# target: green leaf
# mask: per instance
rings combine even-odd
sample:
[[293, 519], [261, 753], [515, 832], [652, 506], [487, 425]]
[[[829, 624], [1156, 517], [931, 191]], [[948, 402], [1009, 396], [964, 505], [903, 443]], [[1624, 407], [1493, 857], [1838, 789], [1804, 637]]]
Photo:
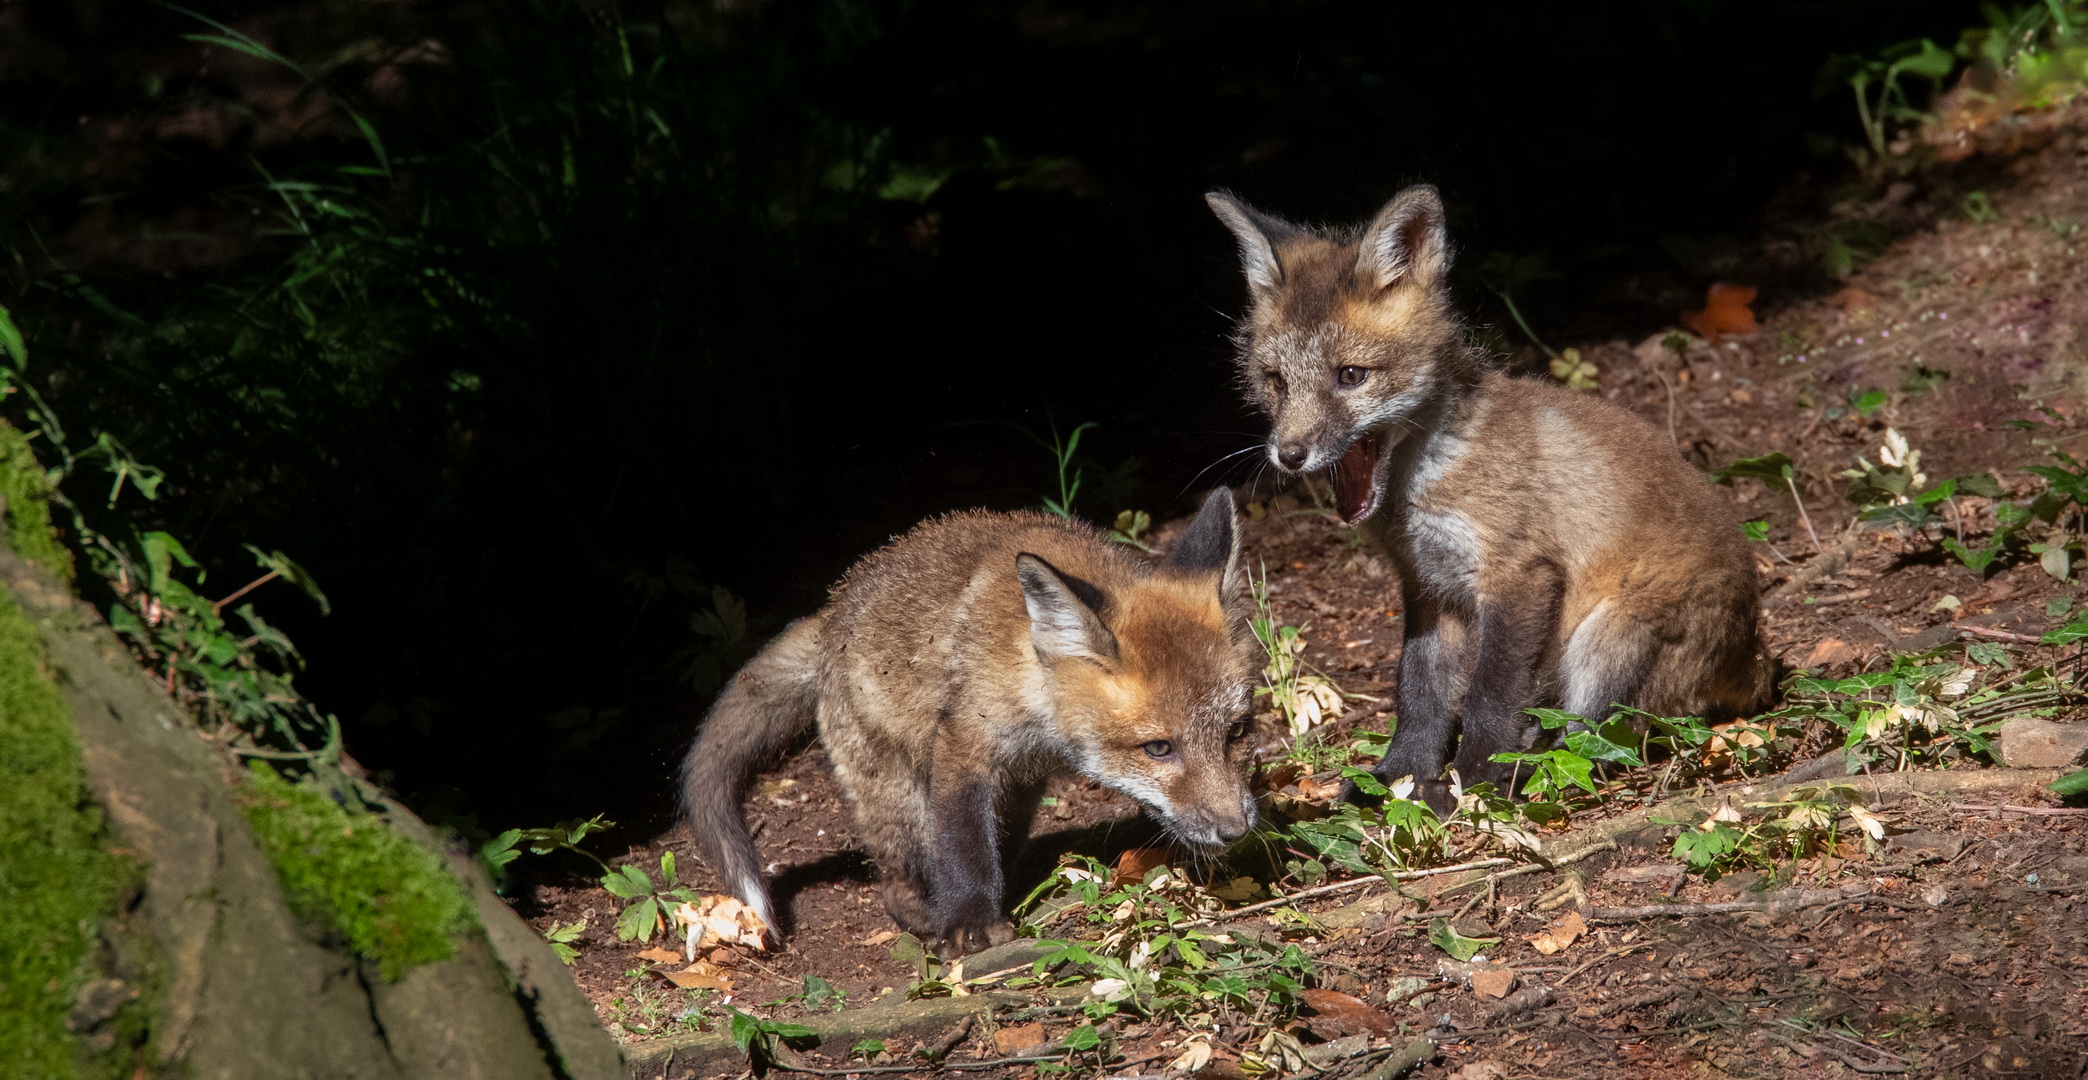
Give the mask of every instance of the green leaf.
[[1693, 869], [1702, 870], [1713, 866], [1720, 858], [1738, 849], [1741, 838], [1739, 832], [1720, 821], [1713, 830], [1687, 829], [1677, 837], [1673, 850], [1675, 857], [1682, 859]]
[[496, 873], [522, 854], [514, 846], [521, 835], [521, 829], [508, 829], [481, 846], [479, 854]]
[[28, 359], [25, 339], [12, 319], [10, 314], [4, 306], [0, 306], [0, 358], [4, 358], [17, 372], [25, 371]]
[[1769, 534], [1769, 523], [1765, 520], [1741, 522], [1742, 533], [1749, 541], [1767, 541]]
[[1065, 1036], [1064, 1045], [1066, 1049], [1077, 1052], [1094, 1049], [1101, 1044], [1101, 1035], [1093, 1023], [1087, 1023], [1072, 1030]]
[[1972, 548], [1951, 537], [1942, 538], [1941, 546], [1969, 569], [1982, 574], [2000, 554], [2005, 544], [2005, 534], [1998, 533], [1981, 548]]
[[2088, 617], [2083, 617], [2071, 622], [2065, 626], [2047, 633], [2040, 638], [2041, 643], [2049, 645], [2068, 645], [2088, 637]]
[[1477, 938], [1465, 937], [1452, 929], [1447, 918], [1437, 917], [1430, 922], [1428, 934], [1429, 940], [1456, 960], [1462, 962], [1467, 961], [1489, 946], [1499, 943], [1499, 938]]
[[675, 855], [670, 849], [662, 853], [660, 863], [664, 887], [673, 888], [678, 884], [675, 869]]
[[727, 1010], [731, 1017], [730, 1034], [735, 1046], [742, 1052], [747, 1052], [753, 1043], [762, 1033], [762, 1024], [756, 1019], [728, 1005]]
[[1990, 498], [1999, 498], [2002, 494], [2002, 487], [1992, 476], [1985, 474], [1969, 474], [1952, 478], [1958, 488], [1968, 493]]
[[1884, 391], [1876, 390], [1869, 390], [1851, 397], [1850, 404], [1859, 413], [1866, 416], [1874, 413], [1886, 403], [1888, 396]]
[[857, 1057], [870, 1058], [886, 1052], [888, 1046], [884, 1040], [871, 1038], [860, 1040], [850, 1048], [850, 1056]]
[[1729, 486], [1735, 478], [1753, 478], [1772, 483], [1781, 483], [1795, 476], [1793, 464], [1787, 455], [1780, 451], [1771, 454], [1737, 460], [1711, 474], [1713, 482]]
[[619, 915], [616, 928], [620, 940], [632, 940], [649, 941], [655, 932], [659, 922], [657, 901], [648, 897], [630, 905]]
[[1918, 499], [1908, 503], [1875, 507], [1860, 514], [1858, 519], [1866, 523], [1886, 525], [1903, 525], [1914, 528], [1922, 527], [1937, 519], [1925, 503]]
[[1372, 796], [1383, 797], [1389, 794], [1389, 788], [1373, 773], [1364, 769], [1352, 767], [1344, 767], [1341, 772], [1345, 779], [1356, 786], [1359, 791]]
[[626, 865], [603, 877], [600, 883], [605, 890], [622, 899], [631, 900], [650, 896], [654, 891], [652, 881], [643, 869], [630, 865]]
[[1967, 646], [1967, 656], [1972, 662], [1985, 666], [2007, 666], [2012, 660], [2012, 656], [2004, 646], [1989, 642], [1976, 642]]
[[2088, 793], [2088, 768], [2056, 779], [2049, 784], [2050, 789], [2062, 796], [2073, 796]]

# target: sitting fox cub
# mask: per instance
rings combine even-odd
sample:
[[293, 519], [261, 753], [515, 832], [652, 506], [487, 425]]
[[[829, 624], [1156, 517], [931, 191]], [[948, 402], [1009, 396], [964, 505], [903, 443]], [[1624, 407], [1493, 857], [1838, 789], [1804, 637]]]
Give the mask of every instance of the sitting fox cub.
[[1652, 426], [1597, 397], [1490, 371], [1453, 310], [1446, 280], [1451, 259], [1440, 198], [1425, 185], [1399, 193], [1366, 228], [1329, 232], [1292, 225], [1220, 192], [1206, 199], [1238, 240], [1252, 305], [1238, 337], [1244, 389], [1272, 419], [1267, 455], [1284, 472], [1331, 471], [1339, 514], [1377, 540], [1401, 572], [1405, 630], [1394, 737], [1377, 773], [1388, 780], [1411, 774], [1438, 810], [1449, 806], [1442, 768], [1452, 761], [1463, 783], [1512, 784], [1515, 767], [1490, 761], [1496, 752], [1529, 750], [1542, 732], [1524, 709], [1546, 705], [1601, 719], [1618, 703], [1663, 715], [1726, 718], [1759, 710], [1769, 697], [1771, 670], [1757, 635], [1757, 574], [1727, 505]]
[[1211, 494], [1167, 561], [1150, 564], [1079, 524], [1034, 513], [959, 513], [925, 523], [858, 563], [835, 588], [827, 608], [796, 623], [739, 672], [717, 701], [684, 765], [685, 808], [704, 859], [743, 901], [775, 925], [759, 857], [742, 816], [741, 797], [754, 765], [816, 725], [865, 842], [881, 869], [886, 910], [902, 925], [960, 956], [1013, 936], [1003, 910], [1004, 875], [1026, 839], [1046, 779], [1073, 770], [1139, 801], [1182, 841], [1205, 847], [1225, 846], [1245, 834], [1255, 820], [1245, 741], [1256, 664], [1242, 586], [1234, 502], [1228, 489]]

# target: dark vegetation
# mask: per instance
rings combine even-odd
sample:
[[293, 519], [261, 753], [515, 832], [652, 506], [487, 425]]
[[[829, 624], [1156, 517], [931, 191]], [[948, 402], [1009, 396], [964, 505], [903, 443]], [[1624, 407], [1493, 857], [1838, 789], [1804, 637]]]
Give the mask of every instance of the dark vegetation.
[[[76, 547], [93, 531], [152, 580], [223, 598], [260, 573], [321, 584], [332, 614], [280, 590], [255, 595], [312, 662], [299, 687], [343, 725], [346, 746], [430, 811], [522, 826], [598, 811], [650, 831], [667, 820], [668, 769], [717, 683], [781, 620], [808, 611], [847, 561], [926, 514], [967, 505], [1031, 505], [1054, 479], [1039, 442], [1090, 419], [1078, 513], [1179, 512], [1199, 485], [1251, 478], [1247, 464], [1201, 470], [1257, 438], [1231, 390], [1226, 315], [1239, 301], [1231, 246], [1198, 197], [1216, 185], [1307, 217], [1356, 220], [1402, 182], [1429, 178], [1448, 193], [1471, 305], [1507, 326], [1500, 289], [1555, 341], [1643, 335], [1732, 271], [1773, 199], [1794, 245], [1829, 257], [1781, 264], [1802, 278], [1882, 238], [1823, 236], [1797, 226], [1850, 168], [1839, 147], [1866, 141], [1842, 83], [1822, 62], [1980, 22], [1973, 5], [1934, 3], [1513, 4], [1487, 10], [1359, 3], [1046, 5], [576, 3], [146, 5], [34, 0], [0, 7], [0, 292], [33, 356], [8, 404], [27, 431], [65, 424]], [[324, 725], [278, 729], [293, 743]]]

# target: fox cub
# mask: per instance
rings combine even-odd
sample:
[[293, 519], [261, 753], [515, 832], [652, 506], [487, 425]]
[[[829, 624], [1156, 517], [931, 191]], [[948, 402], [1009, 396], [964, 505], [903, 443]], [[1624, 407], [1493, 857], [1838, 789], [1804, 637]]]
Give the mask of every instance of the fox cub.
[[1451, 260], [1441, 200], [1432, 186], [1402, 190], [1365, 227], [1334, 231], [1296, 226], [1219, 192], [1206, 199], [1237, 240], [1251, 297], [1238, 337], [1243, 390], [1272, 420], [1266, 454], [1285, 473], [1330, 472], [1340, 515], [1376, 540], [1400, 570], [1404, 627], [1395, 735], [1377, 773], [1388, 779], [1412, 775], [1438, 810], [1450, 805], [1442, 769], [1452, 763], [1465, 785], [1487, 780], [1509, 791], [1515, 767], [1489, 760], [1496, 752], [1532, 749], [1543, 732], [1524, 709], [1546, 705], [1601, 719], [1615, 705], [1716, 719], [1757, 712], [1770, 697], [1772, 669], [1758, 636], [1758, 584], [1753, 562], [1727, 505], [1654, 427], [1595, 396], [1492, 371], [1454, 311], [1446, 280]]
[[902, 927], [937, 942], [949, 956], [969, 953], [1013, 936], [1003, 908], [1005, 875], [1024, 843], [1046, 779], [1060, 771], [1074, 771], [1139, 801], [1179, 840], [1217, 848], [1244, 836], [1255, 819], [1246, 740], [1256, 648], [1247, 620], [1233, 497], [1222, 487], [1208, 498], [1170, 557], [1157, 564], [1140, 559], [1087, 526], [1035, 513], [962, 512], [925, 523], [860, 562], [837, 584], [825, 609], [796, 623], [740, 671], [713, 707], [683, 769], [685, 805], [702, 856], [746, 904], [775, 924], [759, 861], [740, 802], [752, 768], [815, 725], [882, 878], [885, 908]]

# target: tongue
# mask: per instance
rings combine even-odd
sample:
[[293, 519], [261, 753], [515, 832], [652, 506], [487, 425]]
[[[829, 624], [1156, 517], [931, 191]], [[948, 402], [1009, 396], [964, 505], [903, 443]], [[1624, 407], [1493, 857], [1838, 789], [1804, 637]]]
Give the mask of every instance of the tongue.
[[1360, 521], [1375, 509], [1376, 493], [1374, 483], [1378, 452], [1374, 436], [1364, 436], [1352, 444], [1334, 468], [1334, 483], [1338, 511], [1344, 520], [1353, 523]]

